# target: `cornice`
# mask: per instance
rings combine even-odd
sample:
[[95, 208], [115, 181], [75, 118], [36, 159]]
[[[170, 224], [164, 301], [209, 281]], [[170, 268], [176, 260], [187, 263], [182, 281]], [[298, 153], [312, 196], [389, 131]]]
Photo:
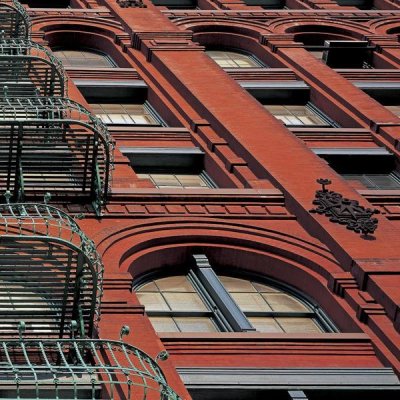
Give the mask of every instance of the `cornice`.
[[236, 18], [262, 21], [280, 18], [288, 18], [292, 17], [299, 18], [303, 17], [308, 18], [312, 17], [323, 18], [323, 17], [341, 19], [347, 19], [359, 22], [377, 19], [399, 16], [399, 11], [395, 10], [345, 10], [339, 9], [325, 10], [310, 10], [306, 9], [300, 10], [288, 10], [266, 10], [262, 11], [254, 10], [162, 10], [161, 12], [171, 20], [175, 20], [189, 18], [193, 19], [198, 18], [218, 18], [227, 17], [231, 19]]

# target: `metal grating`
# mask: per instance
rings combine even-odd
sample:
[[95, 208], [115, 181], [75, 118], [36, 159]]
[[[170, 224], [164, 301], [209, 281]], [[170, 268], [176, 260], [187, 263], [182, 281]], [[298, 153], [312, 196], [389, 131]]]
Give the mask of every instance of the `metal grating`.
[[50, 191], [55, 198], [62, 200], [74, 197], [76, 202], [91, 200], [96, 212], [100, 212], [108, 194], [113, 166], [113, 141], [104, 123], [79, 104], [69, 99], [49, 97], [19, 98], [5, 98], [0, 99], [0, 191], [11, 191], [14, 201], [25, 199], [35, 199]]
[[0, 41], [0, 89], [2, 94], [9, 97], [32, 97], [37, 95], [44, 96], [56, 96], [63, 97], [67, 95], [67, 78], [61, 61], [50, 52], [42, 46], [32, 41], [20, 39], [4, 39]]
[[93, 339], [37, 340], [21, 340], [9, 340], [0, 342], [0, 398], [7, 397], [13, 399], [28, 398], [33, 399], [98, 399], [155, 400], [179, 400], [180, 398], [168, 385], [164, 375], [157, 363], [148, 355], [139, 349], [121, 341]]
[[29, 39], [30, 35], [31, 22], [29, 17], [25, 9], [18, 1], [14, 0], [2, 0], [0, 3], [0, 23], [1, 29], [3, 36], [10, 38], [14, 38]]
[[69, 327], [74, 319], [78, 322], [79, 336], [92, 335], [99, 319], [102, 287], [103, 266], [92, 241], [87, 238], [73, 219], [57, 208], [44, 204], [0, 204], [0, 336], [9, 337], [14, 332], [19, 321], [25, 320], [29, 337], [70, 337]]

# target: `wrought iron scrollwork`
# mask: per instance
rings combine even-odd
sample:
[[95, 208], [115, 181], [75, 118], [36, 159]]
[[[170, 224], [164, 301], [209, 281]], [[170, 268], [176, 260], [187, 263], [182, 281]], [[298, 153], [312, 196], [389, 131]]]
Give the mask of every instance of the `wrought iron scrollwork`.
[[379, 213], [379, 211], [375, 209], [366, 208], [360, 205], [358, 201], [345, 198], [340, 194], [336, 192], [328, 190], [326, 187], [331, 184], [331, 180], [319, 178], [316, 182], [322, 185], [322, 189], [316, 191], [316, 196], [313, 204], [317, 206], [316, 208], [310, 210], [311, 213], [317, 213], [329, 217], [331, 222], [338, 223], [346, 226], [346, 228], [353, 231], [364, 235], [373, 234], [377, 228], [379, 219], [371, 217], [375, 214]]

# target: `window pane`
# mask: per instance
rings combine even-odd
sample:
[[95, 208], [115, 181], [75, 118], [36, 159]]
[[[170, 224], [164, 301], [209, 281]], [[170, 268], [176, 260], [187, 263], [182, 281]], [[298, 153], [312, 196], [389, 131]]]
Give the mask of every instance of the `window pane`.
[[234, 299], [238, 305], [244, 312], [249, 311], [271, 311], [271, 309], [259, 293], [231, 293], [231, 295]]
[[137, 294], [139, 302], [143, 305], [144, 305], [146, 310], [151, 311], [165, 311], [169, 310], [169, 308], [165, 301], [160, 293], [140, 292], [137, 293]]
[[249, 281], [242, 279], [235, 278], [231, 277], [221, 276], [219, 278], [222, 283], [227, 291], [231, 292], [256, 292], [256, 290], [250, 281]]
[[278, 119], [285, 123], [287, 125], [329, 125], [323, 119], [310, 108], [305, 105], [264, 105], [264, 107]]
[[105, 55], [88, 50], [53, 50], [54, 55], [58, 57], [62, 62], [65, 66], [80, 67], [104, 67], [109, 68], [114, 66], [110, 59]]
[[177, 174], [176, 177], [184, 188], [190, 188], [207, 187], [207, 185], [200, 175], [188, 174]]
[[395, 190], [400, 189], [400, 180], [393, 172], [388, 174], [342, 174], [343, 178], [350, 182], [353, 187], [360, 188], [375, 189], [388, 190], [392, 189]]
[[187, 278], [186, 276], [174, 276], [172, 277], [163, 278], [155, 281], [160, 291], [181, 292], [195, 292], [194, 288]]
[[216, 62], [220, 67], [225, 68], [248, 68], [261, 67], [251, 56], [237, 52], [232, 51], [218, 50], [207, 50], [206, 54]]
[[150, 174], [152, 179], [157, 187], [181, 187], [180, 183], [174, 175], [170, 174]]
[[291, 311], [295, 312], [310, 311], [301, 302], [289, 295], [282, 293], [277, 293], [269, 294], [265, 293], [267, 294], [263, 294], [264, 299], [268, 302], [273, 311], [283, 311], [281, 312]]
[[103, 103], [101, 104], [91, 104], [91, 107], [94, 113], [106, 123], [123, 124], [146, 124], [159, 125], [158, 121], [151, 115], [147, 108], [144, 104], [113, 104]]
[[279, 333], [283, 332], [283, 330], [275, 320], [274, 318], [270, 317], [248, 317], [249, 322], [250, 322], [257, 331], [258, 332], [269, 333], [273, 333], [277, 332]]
[[181, 311], [206, 311], [207, 309], [200, 297], [197, 293], [177, 293], [165, 292], [164, 296], [172, 310]]
[[174, 319], [177, 325], [178, 325], [181, 332], [216, 332], [218, 331], [216, 327], [210, 319], [206, 317], [186, 317], [184, 318], [178, 317]]
[[263, 284], [258, 283], [256, 282], [252, 282], [253, 286], [257, 289], [258, 292], [263, 293], [268, 293], [273, 292], [271, 293], [278, 292], [279, 292], [279, 290], [270, 286]]
[[150, 320], [154, 328], [157, 332], [179, 332], [179, 330], [172, 317], [149, 317]]
[[159, 290], [154, 282], [151, 282], [144, 285], [139, 289], [138, 288], [137, 292], [156, 292]]
[[318, 333], [322, 331], [315, 322], [310, 318], [295, 318], [279, 317], [275, 319], [281, 325], [285, 332], [290, 333]]
[[160, 174], [154, 173], [149, 173], [147, 174], [136, 174], [141, 178], [151, 179], [155, 186], [159, 188], [181, 188], [185, 189], [198, 188], [207, 188], [211, 186], [205, 181], [201, 175], [193, 174], [172, 174], [164, 173]]

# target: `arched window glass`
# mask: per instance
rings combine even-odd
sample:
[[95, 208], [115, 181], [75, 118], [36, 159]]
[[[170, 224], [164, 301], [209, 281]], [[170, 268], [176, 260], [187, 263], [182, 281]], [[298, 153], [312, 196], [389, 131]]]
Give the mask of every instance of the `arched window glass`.
[[[206, 274], [202, 272], [200, 268], [194, 267], [185, 275], [162, 278], [149, 281], [137, 288], [136, 292], [139, 300], [143, 305], [156, 331], [163, 332], [185, 332], [252, 331], [278, 333], [317, 333], [335, 330], [323, 315], [319, 308], [306, 299], [301, 297], [291, 289], [271, 282], [221, 275], [217, 276], [210, 266]], [[247, 329], [240, 329], [244, 320], [247, 325]], [[238, 322], [234, 320], [239, 314], [242, 320]]]
[[208, 310], [207, 306], [187, 276], [173, 276], [154, 280], [142, 286], [137, 292], [139, 300], [144, 306], [156, 331], [167, 332], [214, 332], [219, 330], [213, 318], [212, 313]]
[[245, 314], [250, 322], [257, 331], [264, 332], [321, 332], [322, 328], [314, 321], [314, 313], [300, 300], [292, 295], [272, 286], [248, 280], [224, 276], [220, 276], [219, 278], [226, 289], [234, 299], [236, 303]]
[[77, 67], [94, 68], [92, 67], [101, 68], [112, 68], [116, 66], [112, 59], [107, 55], [93, 50], [87, 49], [59, 49], [53, 51], [54, 55], [60, 59], [65, 67]]
[[265, 66], [253, 56], [249, 54], [246, 54], [241, 52], [229, 50], [206, 50], [206, 54], [217, 63], [220, 67], [225, 68], [259, 68]]

